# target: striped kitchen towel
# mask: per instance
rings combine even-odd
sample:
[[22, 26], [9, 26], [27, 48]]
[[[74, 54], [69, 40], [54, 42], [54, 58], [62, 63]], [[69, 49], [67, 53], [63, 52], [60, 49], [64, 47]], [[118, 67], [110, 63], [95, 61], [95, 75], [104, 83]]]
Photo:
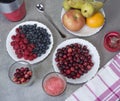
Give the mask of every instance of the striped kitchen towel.
[[100, 70], [96, 75], [96, 76], [81, 87], [78, 89], [65, 100], [66, 101], [120, 101], [120, 53], [119, 53], [112, 59], [102, 68]]

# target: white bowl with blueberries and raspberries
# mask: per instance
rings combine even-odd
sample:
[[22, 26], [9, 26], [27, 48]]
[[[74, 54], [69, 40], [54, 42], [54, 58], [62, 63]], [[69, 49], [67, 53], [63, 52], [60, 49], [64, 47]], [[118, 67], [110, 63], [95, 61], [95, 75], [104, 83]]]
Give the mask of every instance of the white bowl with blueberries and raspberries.
[[77, 84], [84, 83], [91, 79], [93, 77], [94, 77], [97, 72], [99, 68], [100, 62], [100, 57], [98, 52], [96, 48], [89, 42], [85, 40], [77, 38], [73, 38], [65, 41], [58, 45], [53, 54], [53, 67], [56, 72], [59, 72], [65, 76], [68, 83]]
[[29, 62], [31, 64], [37, 63], [45, 59], [50, 53], [52, 49], [53, 45], [53, 37], [52, 33], [48, 27], [42, 23], [35, 21], [27, 21], [22, 23], [21, 23], [17, 25], [9, 32], [6, 42], [6, 46], [8, 53], [12, 58], [13, 60], [18, 61], [23, 60]]

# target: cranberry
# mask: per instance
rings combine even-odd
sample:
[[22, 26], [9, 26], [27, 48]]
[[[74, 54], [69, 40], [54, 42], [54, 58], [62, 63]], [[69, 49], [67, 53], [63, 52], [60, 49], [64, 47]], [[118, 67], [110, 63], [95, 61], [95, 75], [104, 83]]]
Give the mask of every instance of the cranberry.
[[73, 44], [71, 44], [57, 50], [57, 54], [56, 52], [55, 57], [56, 55], [55, 60], [57, 63], [58, 68], [63, 75], [69, 78], [76, 79], [76, 78], [80, 78], [82, 74], [83, 75], [85, 73], [86, 73], [93, 67], [94, 63], [92, 61], [92, 56], [93, 55], [89, 54], [89, 50], [86, 45], [81, 46], [83, 45], [76, 43]]
[[18, 84], [22, 84], [27, 82], [31, 79], [32, 75], [32, 71], [28, 69], [30, 68], [26, 67], [20, 67], [22, 68], [17, 68], [15, 74], [14, 72], [13, 80], [12, 78], [13, 82], [14, 82]]

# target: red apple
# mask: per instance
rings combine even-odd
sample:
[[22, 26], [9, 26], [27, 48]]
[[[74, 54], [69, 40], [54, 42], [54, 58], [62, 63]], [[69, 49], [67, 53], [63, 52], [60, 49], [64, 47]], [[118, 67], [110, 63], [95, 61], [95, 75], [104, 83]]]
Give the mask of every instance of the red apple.
[[62, 22], [65, 27], [69, 30], [75, 32], [75, 31], [79, 31], [85, 24], [85, 18], [84, 18], [79, 10], [71, 9], [66, 12], [64, 14], [62, 18]]

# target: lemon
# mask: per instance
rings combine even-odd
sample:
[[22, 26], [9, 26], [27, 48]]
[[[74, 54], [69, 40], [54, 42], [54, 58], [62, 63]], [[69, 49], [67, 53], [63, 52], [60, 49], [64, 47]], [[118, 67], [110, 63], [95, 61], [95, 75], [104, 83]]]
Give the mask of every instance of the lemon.
[[97, 28], [103, 25], [105, 20], [104, 15], [100, 12], [96, 12], [93, 16], [86, 18], [86, 23], [89, 27], [93, 28]]

